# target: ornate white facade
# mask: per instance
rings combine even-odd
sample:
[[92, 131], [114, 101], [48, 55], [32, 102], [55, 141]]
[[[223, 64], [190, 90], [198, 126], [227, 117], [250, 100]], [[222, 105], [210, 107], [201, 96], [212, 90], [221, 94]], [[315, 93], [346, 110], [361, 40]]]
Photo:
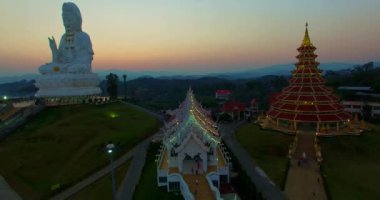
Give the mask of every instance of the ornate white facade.
[[195, 98], [191, 89], [189, 89], [186, 99], [180, 104], [179, 108], [172, 112], [173, 115], [169, 123], [167, 123], [163, 129], [165, 135], [163, 140], [163, 144], [157, 166], [157, 181], [159, 186], [166, 186], [168, 191], [180, 189], [185, 199], [193, 199], [197, 197], [196, 193], [200, 192], [201, 189], [195, 188], [191, 186], [193, 180], [204, 180], [209, 183], [207, 189], [216, 199], [220, 199], [220, 194], [218, 189], [221, 182], [228, 183], [230, 178], [229, 162], [227, 154], [221, 147], [221, 141], [217, 126], [210, 117], [210, 113], [202, 107]]

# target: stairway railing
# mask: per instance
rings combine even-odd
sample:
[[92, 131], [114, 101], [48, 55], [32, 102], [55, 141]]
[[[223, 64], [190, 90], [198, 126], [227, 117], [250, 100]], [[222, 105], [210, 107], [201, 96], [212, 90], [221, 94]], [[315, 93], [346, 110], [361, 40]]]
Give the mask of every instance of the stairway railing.
[[185, 200], [195, 200], [194, 196], [191, 192], [189, 188], [189, 187], [186, 182], [183, 178], [181, 174], [177, 173], [171, 173], [168, 177], [168, 179], [169, 181], [169, 177], [177, 177], [180, 183], [180, 189], [181, 193]]
[[[217, 200], [223, 200], [223, 198], [221, 196], [218, 188], [213, 185], [215, 184], [213, 184], [211, 176], [215, 175], [219, 177], [219, 174], [215, 172], [211, 172], [207, 174], [206, 178], [210, 188], [214, 195], [216, 199]], [[218, 181], [219, 183], [219, 180]]]

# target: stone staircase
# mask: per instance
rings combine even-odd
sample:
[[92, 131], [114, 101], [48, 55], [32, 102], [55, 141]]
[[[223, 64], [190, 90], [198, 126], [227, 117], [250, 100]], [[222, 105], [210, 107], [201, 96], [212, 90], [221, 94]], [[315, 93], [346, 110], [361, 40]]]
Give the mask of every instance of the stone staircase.
[[[210, 188], [206, 178], [205, 174], [192, 175], [190, 174], [182, 174], [184, 180], [185, 180], [189, 187], [191, 192], [194, 196], [196, 200], [215, 200], [214, 194]], [[198, 180], [198, 185], [196, 184], [196, 180]]]

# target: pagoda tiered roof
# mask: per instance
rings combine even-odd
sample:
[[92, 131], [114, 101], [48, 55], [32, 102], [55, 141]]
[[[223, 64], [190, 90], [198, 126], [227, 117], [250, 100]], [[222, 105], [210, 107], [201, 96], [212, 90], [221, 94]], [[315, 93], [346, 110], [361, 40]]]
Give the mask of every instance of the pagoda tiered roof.
[[340, 105], [338, 97], [334, 94], [334, 90], [325, 86], [325, 80], [322, 76], [322, 71], [318, 67], [319, 63], [314, 60], [318, 56], [313, 53], [316, 49], [313, 45], [310, 39], [307, 26], [306, 27], [305, 34], [301, 46], [297, 49], [299, 53], [296, 57], [299, 61], [295, 64], [296, 68], [292, 72], [292, 77], [289, 81], [290, 85], [282, 90], [280, 94], [276, 95], [274, 102], [267, 113], [271, 118], [290, 121], [303, 122], [336, 122], [345, 121], [351, 118], [350, 114], [344, 111], [344, 108]]
[[220, 136], [217, 127], [215, 123], [211, 118], [210, 112], [203, 108], [200, 102], [197, 101], [194, 96], [193, 92], [190, 88], [187, 93], [186, 99], [180, 104], [179, 108], [173, 111], [173, 116], [170, 121], [164, 128], [165, 136], [164, 143], [169, 146], [180, 146], [184, 142], [190, 138], [189, 134], [193, 134], [198, 140], [203, 142], [207, 146], [220, 144]]

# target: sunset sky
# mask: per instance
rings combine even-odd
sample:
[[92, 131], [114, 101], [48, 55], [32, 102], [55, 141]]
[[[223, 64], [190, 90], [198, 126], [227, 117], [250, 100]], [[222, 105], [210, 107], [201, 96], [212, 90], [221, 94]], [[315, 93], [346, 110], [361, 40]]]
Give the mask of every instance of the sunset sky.
[[[309, 21], [309, 31], [312, 41], [317, 48], [318, 62], [351, 62], [360, 63], [380, 60], [380, 0], [270, 0], [132, 0], [82, 0], [74, 1], [81, 10], [83, 22], [82, 29], [90, 35], [95, 53], [93, 67], [94, 71], [111, 69], [128, 70], [171, 70], [189, 72], [210, 72], [249, 69], [270, 65], [295, 62], [296, 49], [301, 43], [305, 27], [305, 21]], [[0, 7], [0, 45], [0, 76], [22, 73], [36, 73], [40, 65], [52, 60], [47, 38], [52, 35], [58, 40], [64, 32], [61, 15], [62, 1], [58, 0], [0, 0]]]

